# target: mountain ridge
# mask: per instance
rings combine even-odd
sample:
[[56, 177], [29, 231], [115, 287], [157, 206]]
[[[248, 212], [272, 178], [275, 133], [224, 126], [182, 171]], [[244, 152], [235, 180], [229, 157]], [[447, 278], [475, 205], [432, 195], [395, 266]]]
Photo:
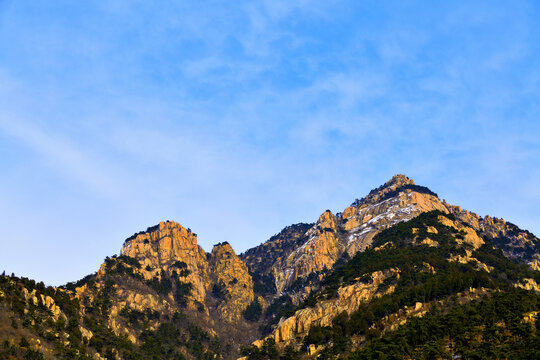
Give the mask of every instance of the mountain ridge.
[[[491, 296], [496, 289], [524, 288], [534, 292], [539, 290], [540, 241], [531, 233], [501, 219], [478, 215], [449, 204], [428, 188], [417, 184], [405, 175], [399, 174], [336, 214], [327, 209], [315, 223], [301, 223], [288, 226], [265, 242], [238, 255], [228, 242], [217, 243], [209, 253], [198, 245], [196, 233], [174, 221], [161, 222], [125, 239], [118, 256], [107, 257], [97, 272], [60, 288], [45, 287], [27, 279], [3, 276], [0, 299], [6, 304], [0, 311], [14, 319], [10, 327], [0, 327], [0, 332], [22, 340], [32, 334], [42, 345], [18, 346], [7, 339], [6, 349], [41, 353], [45, 358], [120, 359], [172, 358], [177, 359], [212, 358], [235, 359], [239, 356], [235, 349], [242, 347], [242, 353], [247, 359], [274, 358], [266, 353], [275, 351], [291, 358], [325, 356], [330, 351], [336, 356], [360, 351], [369, 339], [363, 326], [351, 333], [351, 342], [337, 346], [335, 321], [355, 324], [351, 319], [364, 307], [384, 301], [402, 301], [393, 313], [378, 318], [378, 336], [382, 338], [409, 320], [439, 308], [458, 306]], [[429, 301], [395, 300], [414, 287], [426, 287], [426, 281], [454, 283], [455, 293], [432, 294]], [[452, 276], [471, 278], [471, 287], [462, 287]], [[395, 253], [418, 262], [412, 271]], [[347, 283], [331, 280], [344, 273]], [[419, 252], [429, 254], [426, 261], [417, 260]], [[366, 268], [371, 260], [379, 257], [383, 260]], [[456, 305], [448, 298], [450, 294], [460, 299]], [[51, 321], [37, 320], [36, 314]], [[438, 276], [449, 271], [450, 277]], [[403, 283], [404, 277], [414, 279]], [[59, 322], [72, 325], [53, 325]]]

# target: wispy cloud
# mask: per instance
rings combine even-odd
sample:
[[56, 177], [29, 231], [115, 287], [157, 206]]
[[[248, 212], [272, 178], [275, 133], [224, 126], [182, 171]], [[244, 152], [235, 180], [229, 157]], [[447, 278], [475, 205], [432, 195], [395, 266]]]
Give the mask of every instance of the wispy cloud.
[[74, 143], [56, 134], [49, 133], [19, 118], [4, 113], [0, 118], [0, 131], [16, 139], [25, 146], [31, 149], [37, 157], [41, 158], [43, 162], [54, 168], [62, 176], [66, 176], [82, 183], [93, 191], [102, 196], [112, 196], [118, 193], [120, 188], [115, 182], [113, 178], [87, 154], [86, 154]]
[[[483, 2], [436, 4], [282, 1], [189, 4], [167, 1], [158, 4], [123, 1], [87, 5], [13, 2], [1, 8], [0, 39], [0, 139], [7, 139], [0, 146], [17, 158], [12, 162], [4, 158], [5, 172], [24, 169], [20, 176], [3, 178], [2, 212], [11, 216], [5, 223], [21, 223], [26, 215], [56, 237], [58, 243], [72, 245], [72, 254], [92, 254], [94, 262], [117, 248], [118, 239], [162, 219], [175, 219], [194, 229], [207, 249], [216, 241], [230, 240], [238, 250], [254, 245], [293, 221], [312, 221], [327, 207], [336, 212], [397, 172], [404, 172], [453, 201], [481, 213], [492, 212], [535, 227], [531, 217], [538, 212], [538, 123], [540, 83], [540, 39], [535, 27], [540, 9], [531, 2], [502, 5]], [[31, 236], [14, 231], [8, 235], [43, 252], [47, 249]], [[46, 187], [24, 179], [31, 174], [44, 180]], [[54, 283], [69, 279], [50, 273]], [[70, 223], [64, 232], [56, 223]], [[54, 210], [43, 211], [52, 201]]]

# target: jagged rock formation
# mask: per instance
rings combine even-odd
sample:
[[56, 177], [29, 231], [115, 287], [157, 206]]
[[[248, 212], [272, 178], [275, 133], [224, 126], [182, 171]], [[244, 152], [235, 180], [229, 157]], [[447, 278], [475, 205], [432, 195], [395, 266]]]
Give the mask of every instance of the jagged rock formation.
[[231, 322], [240, 320], [241, 314], [254, 299], [253, 286], [253, 282], [246, 266], [235, 253], [230, 244], [226, 243], [215, 245], [210, 256], [210, 261], [209, 265], [212, 270], [214, 284], [225, 292], [226, 301], [220, 302], [217, 309], [221, 317], [226, 319]]
[[[46, 287], [31, 280], [0, 276], [0, 334], [8, 334], [7, 344], [0, 351], [0, 357], [15, 358], [44, 355], [46, 359], [144, 359], [148, 358], [179, 359], [236, 359], [238, 347], [255, 341], [256, 347], [242, 350], [246, 358], [270, 358], [280, 351], [285, 358], [311, 358], [362, 350], [368, 338], [381, 338], [408, 325], [411, 318], [419, 317], [433, 310], [448, 310], [493, 296], [499, 307], [506, 307], [502, 293], [513, 299], [528, 298], [518, 314], [534, 325], [535, 303], [540, 281], [540, 241], [531, 233], [501, 219], [480, 216], [440, 200], [434, 192], [403, 175], [398, 175], [338, 213], [323, 212], [316, 223], [290, 225], [264, 243], [237, 256], [229, 243], [219, 243], [207, 254], [197, 243], [197, 235], [175, 222], [162, 222], [125, 240], [119, 255], [107, 259], [96, 273], [61, 288]], [[461, 356], [453, 341], [446, 346], [452, 356]], [[515, 338], [523, 334], [512, 334], [512, 326], [503, 330]], [[416, 358], [414, 350], [410, 350], [409, 358]]]
[[299, 223], [286, 227], [279, 233], [273, 236], [268, 240], [260, 245], [250, 249], [239, 256], [253, 272], [260, 274], [272, 274], [272, 267], [275, 262], [282, 261], [283, 258], [288, 256], [291, 252], [304, 243], [307, 239], [306, 233], [314, 224]]
[[475, 213], [463, 210], [458, 206], [453, 206], [445, 204], [451, 213], [455, 215], [459, 220], [470, 225], [474, 229], [482, 236], [493, 242], [504, 252], [507, 257], [527, 261], [533, 267], [537, 267], [539, 258], [540, 246], [539, 239], [533, 234], [526, 230], [521, 229], [515, 225], [502, 219], [494, 218], [488, 215], [481, 217]]
[[277, 290], [282, 292], [297, 280], [332, 267], [337, 260], [346, 252], [349, 257], [369, 247], [374, 236], [381, 231], [401, 222], [408, 221], [421, 213], [435, 210], [454, 214], [461, 221], [471, 226], [474, 231], [496, 243], [509, 257], [527, 260], [534, 267], [538, 267], [540, 257], [534, 255], [540, 251], [538, 239], [533, 234], [503, 220], [489, 217], [482, 218], [476, 214], [448, 204], [438, 198], [437, 194], [425, 187], [416, 185], [413, 180], [404, 175], [396, 175], [382, 186], [371, 191], [366, 197], [356, 201], [342, 212], [334, 215], [329, 211], [323, 213], [316, 224], [304, 234], [306, 241], [290, 252], [289, 256], [277, 258], [272, 267]]
[[304, 277], [314, 272], [330, 268], [340, 256], [343, 251], [342, 247], [336, 234], [337, 230], [337, 218], [327, 209], [320, 217], [315, 225], [306, 232], [307, 240], [301, 246], [297, 248], [285, 259], [279, 259], [273, 267], [273, 271], [278, 292], [282, 292], [284, 287], [291, 284], [300, 277]]
[[[361, 348], [366, 342], [365, 331], [375, 332], [381, 336], [406, 324], [411, 317], [420, 317], [430, 311], [464, 305], [487, 296], [506, 287], [498, 279], [511, 279], [511, 286], [538, 292], [536, 280], [526, 277], [516, 281], [522, 271], [540, 279], [540, 274], [526, 270], [500, 255], [469, 225], [451, 214], [439, 210], [424, 213], [413, 220], [401, 223], [377, 234], [372, 240], [372, 247], [360, 252], [350, 260], [326, 275], [323, 280], [294, 314], [282, 318], [273, 331], [264, 341], [259, 341], [246, 353], [253, 354], [265, 354], [270, 340], [280, 349], [305, 347], [309, 356], [334, 354], [347, 348]], [[321, 221], [332, 225], [332, 216], [328, 213]], [[349, 339], [342, 343], [340, 339]]]
[[[332, 326], [332, 322], [335, 317], [344, 312], [350, 315], [357, 311], [361, 304], [394, 291], [395, 286], [391, 286], [381, 289], [380, 288], [384, 281], [393, 277], [398, 281], [400, 272], [399, 268], [390, 268], [383, 271], [377, 271], [356, 279], [352, 284], [340, 286], [335, 292], [335, 298], [318, 300], [314, 306], [298, 310], [294, 315], [282, 319], [272, 335], [276, 343], [288, 343], [299, 337], [305, 337], [312, 326], [320, 326], [325, 327]], [[473, 252], [485, 243], [477, 234], [474, 229], [458, 220], [440, 215], [435, 220], [439, 226], [444, 226], [459, 235], [455, 239], [456, 246], [462, 248], [462, 255], [448, 257], [448, 261], [454, 261], [466, 264], [473, 264], [477, 268], [485, 270], [490, 267], [473, 257]], [[411, 234], [410, 243], [415, 246], [425, 245], [435, 247], [440, 245], [437, 239], [439, 235], [438, 229], [433, 226], [411, 227]], [[321, 223], [329, 225], [335, 224], [335, 220], [329, 212], [324, 212]], [[532, 281], [525, 280], [524, 284], [515, 285], [529, 289], [534, 289]], [[423, 271], [434, 273], [433, 267], [427, 263], [422, 263]], [[388, 242], [374, 249], [380, 252], [393, 243]]]
[[[175, 222], [167, 221], [150, 228], [145, 232], [138, 233], [125, 240], [120, 252], [121, 255], [137, 259], [142, 264], [141, 274], [147, 279], [153, 278], [160, 275], [161, 271], [175, 272], [179, 273], [185, 269], [186, 276], [181, 276], [185, 281], [192, 284], [191, 294], [194, 300], [203, 303], [206, 296], [210, 272], [205, 252], [197, 243], [197, 235]], [[178, 269], [173, 265], [184, 263], [186, 268]]]
[[424, 187], [416, 185], [413, 180], [403, 175], [396, 175], [381, 187], [371, 191], [365, 198], [356, 201], [350, 206], [346, 208], [340, 216], [343, 228], [347, 233], [347, 253], [351, 255], [366, 248], [376, 233], [400, 222], [409, 220], [420, 213], [436, 210], [447, 212], [446, 208], [441, 202], [435, 193]]
[[[124, 336], [134, 344], [143, 345], [145, 333], [136, 326], [129, 326], [126, 322], [136, 316], [145, 319], [147, 329], [158, 332], [164, 319], [169, 319], [180, 316], [186, 316], [190, 323], [194, 323], [210, 336], [216, 336], [234, 343], [240, 341], [245, 331], [253, 331], [253, 325], [248, 324], [242, 317], [242, 313], [254, 299], [253, 282], [246, 265], [242, 262], [228, 243], [217, 244], [209, 255], [197, 244], [197, 235], [175, 222], [168, 221], [149, 228], [126, 239], [121, 249], [119, 257], [108, 258], [96, 274], [74, 285], [74, 291], [82, 302], [81, 315], [84, 316], [95, 307], [103, 307], [102, 298], [109, 304], [103, 311], [107, 313], [106, 323], [116, 336]], [[236, 328], [225, 333], [223, 331], [234, 323]], [[190, 354], [184, 351], [182, 357]]]
[[382, 283], [388, 278], [395, 276], [399, 277], [399, 269], [390, 269], [385, 271], [376, 271], [370, 275], [370, 282], [366, 282], [358, 281], [351, 285], [340, 287], [337, 291], [337, 298], [328, 300], [322, 300], [318, 302], [312, 307], [305, 308], [297, 311], [293, 316], [282, 319], [272, 335], [276, 343], [288, 343], [298, 337], [303, 337], [307, 335], [310, 329], [314, 326], [331, 326], [334, 318], [339, 314], [345, 312], [350, 315], [359, 308], [362, 303], [369, 301], [375, 297], [379, 297], [392, 292], [394, 287], [389, 287], [377, 293], [377, 291]]
[[305, 243], [296, 249], [283, 261], [276, 261], [273, 267], [277, 291], [281, 292], [297, 280], [314, 272], [330, 269], [339, 258], [346, 252], [350, 256], [367, 248], [377, 233], [397, 223], [409, 220], [420, 213], [435, 210], [448, 212], [446, 206], [440, 201], [436, 195], [427, 188], [415, 185], [414, 181], [403, 175], [397, 175], [380, 187], [371, 191], [367, 197], [356, 201], [342, 212], [335, 216], [328, 210], [322, 214], [317, 223], [306, 234], [308, 238]]

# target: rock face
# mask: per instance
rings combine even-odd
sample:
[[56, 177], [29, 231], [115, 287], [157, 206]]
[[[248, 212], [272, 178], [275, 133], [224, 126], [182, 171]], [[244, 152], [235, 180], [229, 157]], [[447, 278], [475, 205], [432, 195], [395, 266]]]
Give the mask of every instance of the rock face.
[[167, 221], [150, 228], [146, 231], [134, 235], [126, 240], [121, 250], [121, 255], [131, 257], [139, 260], [142, 266], [142, 272], [145, 278], [160, 277], [163, 272], [170, 274], [176, 273], [182, 282], [191, 284], [191, 295], [194, 302], [207, 308], [208, 296], [212, 296], [212, 289], [220, 288], [225, 298], [220, 300], [216, 313], [223, 319], [230, 322], [236, 322], [240, 319], [242, 311], [254, 300], [253, 283], [247, 267], [237, 255], [228, 243], [221, 243], [213, 247], [211, 254], [207, 255], [201, 247], [197, 245], [197, 238], [194, 233], [175, 222]]
[[[0, 275], [0, 333], [4, 333], [12, 344], [24, 342], [11, 340], [23, 327], [26, 333], [36, 330], [35, 338], [49, 341], [50, 359], [64, 343], [66, 354], [88, 348], [93, 359], [149, 358], [160, 352], [170, 357], [192, 359], [235, 359], [236, 349], [257, 339], [253, 344], [263, 350], [273, 342], [284, 351], [305, 349], [312, 359], [329, 344], [321, 344], [317, 336], [332, 329], [334, 319], [359, 319], [363, 313], [380, 318], [369, 327], [380, 332], [395, 329], [412, 316], [422, 316], [433, 306], [450, 306], [499, 290], [488, 287], [505, 280], [509, 285], [539, 292], [538, 278], [522, 265], [517, 273], [508, 257], [530, 265], [531, 269], [540, 270], [540, 241], [531, 233], [501, 219], [480, 216], [440, 200], [436, 194], [403, 175], [398, 175], [335, 215], [329, 209], [321, 214], [316, 223], [290, 225], [264, 243], [237, 256], [229, 243], [218, 243], [208, 255], [197, 243], [197, 235], [175, 222], [162, 222], [130, 237], [124, 242], [119, 256], [107, 257], [98, 272], [60, 288], [49, 288], [26, 279]], [[364, 335], [356, 333], [350, 342], [353, 347], [362, 345]], [[418, 255], [411, 251], [410, 246], [422, 247]], [[445, 293], [446, 289], [461, 289], [456, 293]], [[474, 271], [482, 271], [482, 277], [473, 277]], [[492, 245], [501, 249], [504, 255], [494, 249]]]
[[424, 187], [415, 185], [414, 181], [403, 175], [397, 175], [382, 186], [370, 192], [368, 196], [355, 202], [341, 213], [334, 215], [329, 211], [324, 212], [314, 226], [306, 232], [306, 241], [293, 251], [283, 260], [277, 260], [273, 267], [277, 291], [282, 292], [289, 286], [297, 280], [315, 272], [332, 268], [335, 263], [345, 252], [350, 256], [367, 248], [377, 233], [397, 223], [409, 220], [423, 212], [438, 210], [445, 212], [449, 211], [433, 192]]
[[193, 287], [191, 293], [195, 301], [204, 302], [208, 285], [208, 281], [210, 273], [205, 251], [201, 247], [197, 245], [197, 238], [194, 233], [175, 222], [161, 222], [156, 226], [150, 228], [145, 232], [138, 233], [127, 239], [121, 249], [121, 255], [131, 257], [139, 260], [142, 265], [143, 271], [147, 273], [145, 277], [153, 277], [158, 276], [161, 271], [170, 271], [175, 264], [184, 263], [189, 274], [185, 277], [185, 281], [191, 283]]
[[250, 249], [239, 256], [252, 271], [262, 275], [273, 274], [272, 268], [275, 263], [287, 258], [291, 252], [304, 243], [307, 239], [306, 233], [314, 224], [300, 223], [285, 227], [280, 233], [273, 236], [267, 241], [258, 246]]
[[466, 210], [462, 210], [459, 206], [446, 205], [450, 212], [463, 222], [468, 224], [482, 236], [491, 241], [500, 248], [507, 257], [527, 261], [532, 269], [538, 268], [538, 262], [540, 258], [538, 254], [540, 250], [540, 240], [534, 235], [527, 230], [523, 230], [513, 224], [502, 219], [494, 218], [488, 215], [483, 218], [472, 212]]
[[371, 191], [365, 198], [356, 201], [350, 206], [346, 208], [340, 216], [340, 222], [346, 233], [346, 248], [349, 255], [363, 250], [370, 245], [373, 238], [377, 233], [397, 223], [409, 220], [421, 213], [436, 210], [448, 212], [447, 208], [439, 199], [436, 194], [424, 187], [416, 185], [413, 180], [403, 175], [396, 175], [381, 187]]
[[343, 250], [337, 235], [337, 218], [327, 209], [320, 217], [316, 224], [306, 232], [307, 240], [301, 246], [296, 249], [283, 261], [278, 261], [273, 269], [278, 292], [283, 291], [284, 287], [290, 284], [300, 277], [304, 277], [316, 271], [320, 271], [324, 269], [330, 269], [340, 256]]
[[254, 299], [253, 286], [253, 282], [246, 266], [235, 253], [230, 244], [226, 243], [215, 245], [210, 256], [210, 267], [212, 270], [213, 282], [226, 292], [226, 297], [218, 306], [218, 312], [221, 317], [231, 322], [237, 321], [240, 319], [242, 312]]
[[126, 336], [132, 343], [140, 345], [142, 333], [126, 324], [126, 319], [131, 319], [142, 314], [151, 314], [146, 326], [153, 331], [160, 327], [160, 318], [170, 319], [180, 313], [187, 313], [188, 320], [195, 322], [210, 335], [224, 336], [229, 339], [238, 339], [242, 336], [236, 329], [232, 329], [226, 334], [222, 332], [233, 323], [241, 329], [250, 329], [254, 326], [247, 323], [242, 317], [242, 312], [254, 301], [253, 281], [247, 267], [237, 255], [228, 243], [217, 244], [209, 255], [197, 244], [197, 235], [175, 222], [168, 221], [149, 228], [126, 239], [121, 249], [119, 257], [107, 258], [91, 281], [75, 288], [75, 292], [82, 301], [82, 314], [95, 308], [97, 303], [102, 303], [99, 297], [107, 297], [106, 301], [111, 305], [107, 307], [107, 326], [118, 336]]
[[[163, 273], [170, 274], [175, 273], [175, 264], [182, 263], [184, 272], [177, 272], [183, 282], [192, 284], [191, 299], [194, 304], [202, 305], [206, 313], [215, 307], [217, 316], [229, 322], [238, 322], [243, 311], [255, 298], [253, 280], [248, 269], [260, 276], [272, 278], [278, 294], [287, 293], [292, 284], [307, 278], [318, 280], [343, 257], [350, 257], [370, 246], [376, 234], [400, 222], [408, 221], [421, 213], [436, 210], [454, 215], [458, 220], [451, 221], [441, 216], [441, 221], [463, 233], [463, 241], [476, 248], [482, 245], [485, 237], [499, 243], [508, 257], [528, 259], [532, 267], [538, 266], [540, 258], [527, 255], [537, 253], [538, 238], [501, 219], [482, 217], [440, 200], [436, 194], [403, 175], [396, 175], [383, 185], [373, 190], [365, 197], [354, 202], [340, 213], [334, 214], [328, 210], [321, 215], [315, 224], [298, 224], [289, 226], [266, 242], [237, 256], [229, 243], [217, 244], [209, 255], [198, 245], [196, 235], [176, 222], [163, 222], [127, 239], [121, 250], [121, 255], [138, 259], [142, 265], [140, 272], [145, 279], [160, 278]], [[310, 291], [310, 287], [303, 284], [291, 294], [296, 304]], [[432, 246], [438, 245], [427, 237], [422, 243]], [[456, 261], [471, 261], [469, 252], [466, 257], [454, 259]], [[297, 327], [303, 328], [302, 319]], [[222, 294], [213, 293], [217, 288]], [[218, 301], [210, 301], [220, 295]], [[302, 314], [298, 319], [306, 317]]]
[[453, 214], [460, 221], [470, 226], [462, 227], [466, 234], [466, 240], [476, 247], [484, 243], [479, 235], [492, 241], [501, 248], [507, 257], [524, 260], [534, 269], [540, 268], [540, 240], [531, 233], [503, 220], [487, 216], [483, 218], [458, 206], [449, 205], [426, 187], [416, 185], [413, 180], [404, 175], [396, 175], [383, 185], [371, 191], [366, 197], [356, 201], [340, 213], [334, 215], [329, 211], [324, 212], [316, 223], [302, 235], [297, 234], [298, 245], [288, 253], [284, 252], [273, 261], [272, 272], [278, 293], [282, 293], [296, 281], [326, 269], [331, 269], [337, 260], [345, 254], [352, 256], [370, 246], [374, 236], [381, 231], [401, 222], [408, 221], [421, 213], [436, 210]]
[[399, 278], [399, 271], [395, 268], [384, 272], [378, 271], [371, 274], [371, 283], [366, 283], [359, 281], [351, 285], [338, 288], [337, 298], [329, 300], [320, 301], [314, 306], [296, 311], [294, 315], [281, 321], [271, 336], [273, 337], [276, 343], [287, 343], [292, 340], [306, 335], [311, 327], [316, 326], [330, 326], [334, 318], [339, 314], [345, 311], [349, 315], [358, 309], [361, 303], [366, 302], [374, 297], [383, 295], [394, 291], [392, 286], [378, 293], [377, 291], [384, 280], [390, 277], [395, 276]]
[[[319, 330], [311, 334], [309, 330], [316, 326], [327, 329], [332, 328], [337, 318], [348, 318], [345, 314], [356, 316], [361, 306], [368, 304], [376, 298], [396, 292], [400, 296], [398, 291], [409, 281], [410, 274], [406, 268], [392, 267], [369, 273], [354, 273], [355, 269], [360, 269], [362, 264], [370, 264], [369, 258], [357, 257], [348, 263], [344, 264], [322, 282], [319, 287], [301, 306], [293, 315], [282, 318], [274, 330], [269, 336], [282, 348], [288, 345], [298, 346], [299, 339], [315, 339]], [[438, 253], [439, 260], [443, 259], [449, 262], [457, 262], [471, 266], [478, 271], [492, 272], [495, 268], [474, 257], [482, 258], [482, 252], [474, 253], [487, 242], [469, 224], [444, 211], [440, 210], [423, 215], [403, 226], [397, 227], [377, 238], [378, 246], [371, 249], [370, 257], [382, 252], [380, 266], [393, 256], [388, 250], [397, 251], [411, 245], [422, 247], [425, 255], [414, 266], [415, 271], [435, 276], [438, 270], [423, 259], [434, 259], [433, 254]], [[381, 318], [381, 322], [377, 325], [380, 330], [395, 330], [412, 316], [423, 316], [432, 305], [442, 306], [443, 300], [431, 303], [415, 302]], [[329, 232], [335, 233], [339, 218], [326, 211], [315, 226], [306, 233], [315, 233], [321, 238], [321, 228]], [[469, 288], [465, 292], [456, 294], [456, 299], [467, 297], [472, 299], [485, 292], [482, 288]], [[524, 289], [538, 291], [538, 286], [532, 278], [526, 278], [513, 285]], [[339, 240], [332, 239], [318, 242], [324, 244], [334, 244], [336, 248], [340, 248]], [[305, 251], [304, 256], [298, 258], [298, 265], [313, 255], [309, 251]], [[444, 246], [443, 251], [437, 250], [426, 250], [426, 244], [428, 248]], [[323, 258], [328, 258], [327, 254], [332, 254], [326, 249], [318, 249], [323, 252]], [[315, 354], [321, 349], [310, 349], [309, 354]], [[346, 277], [351, 273], [355, 274], [353, 279]], [[406, 282], [399, 282], [402, 276]], [[403, 256], [409, 256], [404, 251]]]

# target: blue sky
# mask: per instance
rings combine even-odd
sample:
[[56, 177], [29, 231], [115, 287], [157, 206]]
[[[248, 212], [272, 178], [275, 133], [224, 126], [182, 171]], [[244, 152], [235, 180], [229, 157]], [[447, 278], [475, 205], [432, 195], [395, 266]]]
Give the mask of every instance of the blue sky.
[[326, 209], [338, 212], [397, 173], [404, 173], [449, 201], [482, 215], [502, 217], [536, 233], [540, 234], [540, 3], [536, 1], [255, 1], [159, 2], [137, 1], [0, 1], [0, 220], [1, 236], [0, 269], [58, 285], [96, 271], [105, 256], [117, 253], [125, 237], [165, 219], [175, 220], [199, 234], [199, 242], [208, 252], [215, 243], [228, 240], [238, 252], [259, 244], [288, 224], [314, 221]]

